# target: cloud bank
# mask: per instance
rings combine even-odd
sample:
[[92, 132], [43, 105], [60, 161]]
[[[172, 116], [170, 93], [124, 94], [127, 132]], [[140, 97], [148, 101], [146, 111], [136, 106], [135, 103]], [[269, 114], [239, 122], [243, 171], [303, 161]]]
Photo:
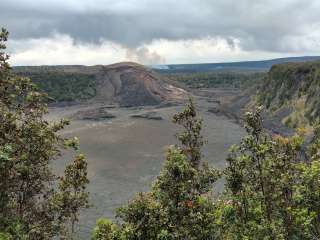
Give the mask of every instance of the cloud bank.
[[[284, 0], [280, 1], [272, 0], [135, 0], [118, 1], [106, 0], [1, 0], [1, 8], [0, 21], [11, 33], [12, 43], [10, 49], [15, 64], [34, 63], [41, 61], [51, 64], [58, 63], [63, 64], [67, 62], [65, 58], [84, 64], [107, 63], [117, 60], [132, 60], [147, 64], [210, 61], [208, 62], [251, 59], [259, 59], [267, 57], [302, 55], [315, 55], [320, 54], [320, 0]], [[42, 58], [45, 51], [48, 55], [48, 60]], [[54, 47], [59, 51], [51, 51]]]

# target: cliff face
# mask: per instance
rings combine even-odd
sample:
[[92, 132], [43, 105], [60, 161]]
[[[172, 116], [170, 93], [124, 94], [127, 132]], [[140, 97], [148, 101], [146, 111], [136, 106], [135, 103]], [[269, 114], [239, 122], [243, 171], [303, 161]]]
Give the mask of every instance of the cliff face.
[[19, 67], [15, 69], [16, 73], [21, 75], [28, 76], [38, 84], [41, 89], [49, 94], [57, 102], [69, 102], [90, 101], [103, 102], [122, 105], [123, 106], [132, 106], [155, 105], [165, 102], [172, 101], [181, 101], [187, 97], [187, 93], [181, 89], [168, 84], [162, 76], [143, 66], [138, 64], [137, 63], [121, 63], [105, 66], [101, 65], [97, 66], [50, 66], [28, 67]]
[[283, 123], [291, 127], [296, 127], [309, 125], [316, 121], [318, 121], [320, 117], [320, 62], [297, 63], [293, 63], [274, 65], [271, 69], [266, 78], [262, 82], [258, 89], [257, 98], [258, 103], [263, 105], [275, 116], [281, 119]]

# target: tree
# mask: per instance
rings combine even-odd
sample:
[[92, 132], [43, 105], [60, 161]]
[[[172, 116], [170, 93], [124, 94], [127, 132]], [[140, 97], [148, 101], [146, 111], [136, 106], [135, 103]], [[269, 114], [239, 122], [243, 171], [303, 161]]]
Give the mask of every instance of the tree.
[[185, 109], [180, 113], [175, 114], [173, 118], [173, 122], [182, 126], [185, 129], [181, 133], [177, 134], [177, 138], [181, 143], [183, 152], [188, 158], [194, 168], [198, 168], [200, 166], [202, 154], [201, 149], [205, 142], [201, 134], [202, 126], [202, 119], [197, 118], [197, 113], [193, 102], [191, 98], [190, 98], [188, 103]]
[[48, 98], [46, 94], [39, 92], [36, 86], [27, 78], [14, 76], [8, 63], [9, 56], [5, 52], [8, 32], [3, 28], [0, 35], [0, 160], [0, 235], [5, 236], [9, 239], [51, 239], [55, 236], [63, 237], [73, 230], [72, 225], [76, 222], [79, 209], [88, 207], [88, 195], [84, 189], [88, 183], [85, 160], [81, 155], [76, 157], [73, 163], [66, 168], [65, 176], [59, 178], [53, 172], [50, 166], [53, 160], [61, 156], [61, 149], [73, 147], [77, 151], [77, 139], [67, 139], [60, 136], [58, 132], [70, 123], [65, 120], [54, 123], [48, 122], [44, 117], [48, 110], [46, 103]]
[[174, 146], [168, 149], [165, 165], [154, 183], [151, 191], [147, 193], [140, 193], [125, 206], [118, 210], [118, 216], [121, 220], [121, 224], [116, 224], [103, 220], [98, 221], [97, 226], [94, 231], [94, 240], [143, 239], [181, 239], [266, 240], [271, 240], [319, 239], [320, 235], [320, 132], [319, 127], [315, 127], [315, 132], [307, 154], [302, 154], [304, 150], [304, 132], [301, 128], [296, 135], [285, 137], [272, 134], [264, 130], [261, 115], [262, 108], [258, 107], [255, 111], [245, 114], [245, 128], [248, 134], [242, 140], [240, 144], [232, 147], [227, 160], [228, 165], [223, 174], [225, 181], [225, 192], [215, 199], [209, 196], [212, 185], [220, 176], [217, 171], [205, 165], [200, 165], [201, 151], [199, 147], [204, 142], [199, 130], [201, 125], [194, 109], [193, 102], [189, 101], [186, 109], [174, 117], [175, 122], [182, 124], [184, 131], [178, 137], [182, 143], [181, 147]]
[[199, 240], [206, 239], [217, 239], [214, 214], [215, 206], [209, 193], [213, 188], [213, 183], [219, 178], [219, 172], [205, 164], [200, 165], [201, 161], [201, 147], [204, 143], [203, 138], [200, 132], [201, 128], [201, 120], [197, 118], [196, 112], [192, 100], [190, 100], [184, 111], [174, 116], [174, 122], [181, 124], [184, 128], [184, 132], [177, 138], [181, 141], [182, 147], [171, 146], [168, 150], [164, 167], [155, 181], [150, 192], [139, 194], [125, 206], [120, 208], [117, 215], [121, 220], [122, 224], [118, 225], [114, 225], [107, 221], [99, 220], [93, 234], [93, 239], [97, 240], [116, 239], [137, 239], [141, 240], [160, 239], [158, 240], [181, 239]]
[[224, 234], [224, 239], [319, 239], [319, 206], [320, 196], [319, 191], [320, 187], [319, 176], [319, 158], [315, 150], [320, 146], [313, 145], [319, 143], [318, 139], [311, 147], [312, 157], [308, 160], [302, 158], [300, 152], [302, 151], [303, 137], [302, 132], [291, 137], [284, 137], [277, 135], [272, 136], [263, 129], [261, 117], [261, 108], [257, 108], [257, 110], [246, 114], [246, 128], [248, 135], [244, 138], [239, 146], [234, 146], [227, 160], [228, 166], [225, 171], [226, 185], [226, 191], [220, 203], [220, 217]]

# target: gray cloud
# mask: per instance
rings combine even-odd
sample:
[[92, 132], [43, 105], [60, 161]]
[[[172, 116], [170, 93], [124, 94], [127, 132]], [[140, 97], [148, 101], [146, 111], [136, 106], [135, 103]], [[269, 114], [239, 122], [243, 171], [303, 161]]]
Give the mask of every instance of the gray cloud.
[[1, 0], [1, 6], [0, 23], [10, 30], [12, 38], [17, 39], [46, 37], [55, 32], [69, 35], [77, 42], [91, 42], [98, 43], [103, 39], [111, 40], [130, 48], [135, 48], [156, 39], [181, 40], [186, 39], [199, 39], [209, 37], [225, 38], [231, 47], [235, 46], [234, 39], [238, 39], [241, 48], [245, 50], [256, 50], [280, 52], [298, 51], [300, 47], [297, 40], [305, 37], [315, 44], [319, 44], [319, 35], [312, 35], [315, 30], [319, 32], [320, 20], [319, 12], [320, 8], [320, 2], [316, 0], [231, 0], [130, 0], [123, 1], [113, 0], [93, 0], [89, 1], [81, 0], [49, 0], [45, 1], [37, 0]]

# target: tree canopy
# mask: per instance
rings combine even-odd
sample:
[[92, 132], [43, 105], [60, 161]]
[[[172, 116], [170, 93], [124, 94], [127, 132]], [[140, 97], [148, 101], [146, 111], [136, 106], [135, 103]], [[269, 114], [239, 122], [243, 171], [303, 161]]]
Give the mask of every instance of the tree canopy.
[[66, 119], [54, 123], [46, 120], [44, 116], [47, 112], [47, 95], [39, 92], [36, 86], [27, 78], [14, 75], [8, 63], [9, 56], [5, 52], [8, 32], [3, 28], [0, 34], [0, 157], [0, 239], [52, 239], [56, 237], [63, 239], [71, 239], [74, 231], [74, 226], [78, 219], [78, 214], [80, 209], [88, 207], [88, 194], [85, 189], [88, 183], [87, 174], [87, 164], [83, 155], [78, 153], [73, 162], [68, 165], [63, 176], [58, 176], [53, 172], [51, 163], [61, 156], [61, 150], [71, 148], [77, 150], [78, 140], [63, 138], [58, 132], [70, 123]]
[[[187, 239], [198, 240], [208, 239], [231, 240], [267, 240], [320, 239], [320, 177], [319, 128], [315, 129], [313, 140], [306, 149], [304, 139], [304, 132], [301, 128], [296, 135], [289, 137], [274, 135], [264, 130], [262, 122], [260, 107], [245, 115], [245, 127], [247, 134], [238, 145], [233, 146], [227, 159], [227, 167], [222, 173], [202, 162], [201, 146], [205, 143], [201, 134], [202, 122], [197, 116], [194, 105], [191, 100], [184, 110], [174, 116], [174, 122], [182, 125], [185, 129], [177, 135], [181, 143], [181, 147], [173, 146], [168, 149], [165, 162], [162, 170], [154, 182], [151, 191], [146, 193], [140, 193], [126, 205], [118, 210], [119, 225], [103, 218], [98, 221], [93, 233], [93, 240], [120, 239]], [[210, 194], [213, 190], [213, 183], [221, 177], [225, 182], [225, 191], [217, 197]]]

